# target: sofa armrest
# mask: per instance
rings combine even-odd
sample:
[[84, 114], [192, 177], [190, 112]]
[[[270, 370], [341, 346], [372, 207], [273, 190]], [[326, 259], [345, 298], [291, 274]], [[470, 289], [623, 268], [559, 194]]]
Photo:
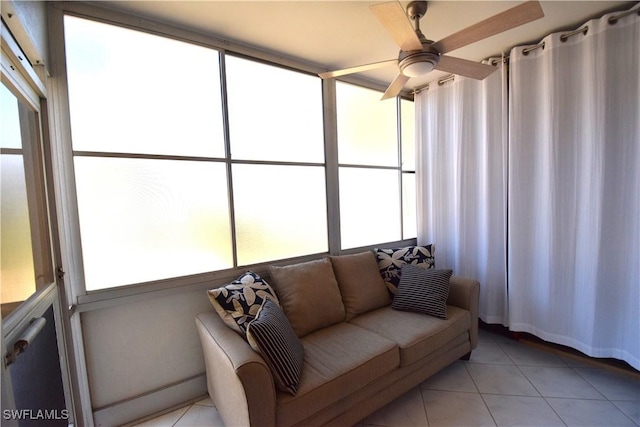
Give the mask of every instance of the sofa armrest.
[[470, 338], [471, 348], [473, 349], [477, 346], [478, 334], [478, 314], [479, 292], [480, 283], [476, 280], [457, 276], [452, 276], [450, 280], [450, 289], [447, 304], [459, 307], [468, 310], [471, 316]]
[[208, 392], [226, 426], [275, 426], [276, 408], [276, 393], [273, 379], [270, 371], [263, 358], [251, 348], [247, 342], [236, 332], [230, 329], [215, 312], [200, 313], [196, 318], [196, 323], [203, 349], [206, 369]]

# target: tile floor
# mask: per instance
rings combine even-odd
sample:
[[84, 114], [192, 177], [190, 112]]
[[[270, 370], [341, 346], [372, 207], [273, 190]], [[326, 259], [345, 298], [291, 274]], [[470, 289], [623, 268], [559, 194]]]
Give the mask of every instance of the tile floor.
[[[640, 379], [549, 352], [481, 329], [478, 345], [468, 362], [458, 361], [360, 422], [356, 427], [498, 426], [640, 426]], [[177, 427], [224, 426], [211, 400], [206, 398], [196, 403], [163, 415], [136, 426], [172, 426]]]

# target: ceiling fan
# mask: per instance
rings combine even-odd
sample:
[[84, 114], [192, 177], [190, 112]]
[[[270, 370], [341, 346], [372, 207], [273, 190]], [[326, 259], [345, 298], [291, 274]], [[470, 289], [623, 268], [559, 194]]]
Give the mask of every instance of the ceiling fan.
[[[412, 1], [407, 5], [406, 12], [398, 1], [389, 2], [372, 5], [370, 9], [400, 47], [399, 58], [318, 74], [324, 79], [362, 72], [396, 64], [400, 72], [391, 83], [382, 97], [383, 100], [397, 96], [411, 77], [416, 77], [426, 74], [434, 69], [481, 80], [489, 76], [497, 68], [490, 65], [444, 55], [448, 52], [519, 26], [543, 17], [544, 13], [538, 1], [533, 0], [521, 4], [484, 20], [435, 42], [427, 39], [420, 29], [419, 22], [427, 10], [427, 1]], [[415, 30], [408, 19], [414, 20]]]

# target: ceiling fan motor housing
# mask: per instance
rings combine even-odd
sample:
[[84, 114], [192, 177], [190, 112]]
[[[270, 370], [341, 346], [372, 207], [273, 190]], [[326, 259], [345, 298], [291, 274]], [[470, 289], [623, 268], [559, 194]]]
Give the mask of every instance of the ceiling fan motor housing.
[[411, 77], [415, 77], [426, 74], [434, 69], [440, 59], [440, 53], [432, 45], [433, 41], [423, 41], [423, 50], [401, 51], [398, 58], [398, 65], [402, 73], [406, 76]]
[[415, 77], [423, 75], [433, 70], [437, 64], [440, 58], [440, 54], [436, 49], [432, 47], [433, 41], [426, 39], [420, 28], [419, 23], [420, 19], [424, 16], [427, 10], [427, 1], [413, 1], [408, 4], [406, 11], [409, 18], [415, 22], [415, 31], [422, 45], [422, 50], [400, 51], [398, 59], [398, 65], [403, 75], [410, 77]]

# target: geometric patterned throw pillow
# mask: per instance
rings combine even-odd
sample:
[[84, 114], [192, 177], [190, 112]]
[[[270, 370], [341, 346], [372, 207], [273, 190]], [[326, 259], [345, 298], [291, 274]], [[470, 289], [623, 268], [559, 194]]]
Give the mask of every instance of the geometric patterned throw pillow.
[[423, 313], [443, 319], [447, 318], [446, 302], [448, 297], [450, 285], [450, 278], [452, 274], [452, 270], [424, 269], [414, 265], [408, 264], [402, 267], [402, 273], [400, 283], [392, 304], [392, 309]]
[[435, 247], [434, 243], [426, 246], [414, 246], [392, 249], [387, 249], [381, 248], [375, 249], [376, 256], [380, 273], [386, 284], [391, 294], [395, 295], [401, 279], [401, 268], [407, 264], [417, 265], [422, 268], [429, 269], [435, 268], [435, 261], [434, 259]]
[[252, 348], [262, 355], [272, 374], [276, 385], [279, 389], [295, 395], [300, 380], [304, 355], [304, 348], [298, 337], [292, 328], [287, 317], [277, 304], [267, 299], [259, 311], [255, 319], [248, 324], [247, 333], [247, 339]]
[[264, 301], [268, 299], [273, 301], [279, 305], [275, 292], [268, 283], [255, 273], [248, 271], [237, 279], [228, 284], [218, 288], [212, 289], [207, 291], [209, 299], [216, 311], [223, 320], [225, 324], [246, 338], [246, 330], [248, 323], [254, 319]]

